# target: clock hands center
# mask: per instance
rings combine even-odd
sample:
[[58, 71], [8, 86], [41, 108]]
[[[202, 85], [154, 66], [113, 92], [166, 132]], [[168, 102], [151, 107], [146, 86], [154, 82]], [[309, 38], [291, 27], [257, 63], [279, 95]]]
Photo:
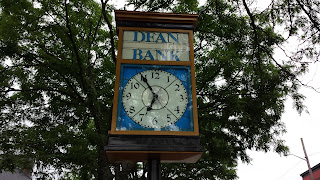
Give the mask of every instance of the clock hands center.
[[[141, 80], [145, 83], [146, 83], [148, 89], [151, 91], [152, 95], [152, 99], [150, 103], [147, 107], [146, 111], [146, 115], [150, 110], [153, 110], [155, 108], [154, 105], [156, 102], [162, 107], [164, 106], [160, 99], [159, 99], [161, 95], [161, 89], [165, 89], [163, 87], [159, 87], [159, 89], [156, 88], [151, 86], [148, 81], [148, 80], [145, 76], [141, 75]], [[158, 109], [157, 107], [156, 109]]]
[[[166, 103], [167, 103], [165, 99], [162, 99], [165, 97], [161, 97], [164, 95], [163, 92], [160, 91], [164, 88], [160, 87], [157, 91], [158, 92], [154, 92], [151, 104], [149, 104], [151, 105], [147, 107], [147, 111], [150, 111], [152, 109], [162, 109], [164, 106], [165, 108]], [[156, 108], [154, 106], [155, 102], [157, 104], [156, 107]], [[155, 90], [155, 88], [152, 89]]]

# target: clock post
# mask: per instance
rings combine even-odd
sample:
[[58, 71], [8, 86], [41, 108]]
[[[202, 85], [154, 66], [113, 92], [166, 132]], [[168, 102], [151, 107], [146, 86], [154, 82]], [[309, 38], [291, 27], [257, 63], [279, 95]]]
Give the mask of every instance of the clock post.
[[[197, 111], [193, 40], [193, 34], [198, 16], [194, 14], [183, 14], [125, 11], [115, 11], [115, 15], [119, 39], [116, 69], [116, 76], [111, 129], [108, 133], [108, 143], [105, 148], [109, 162], [135, 161], [149, 161], [151, 165], [157, 162], [182, 163], [196, 163], [202, 155], [202, 149], [200, 142]], [[160, 170], [160, 164], [153, 166]]]

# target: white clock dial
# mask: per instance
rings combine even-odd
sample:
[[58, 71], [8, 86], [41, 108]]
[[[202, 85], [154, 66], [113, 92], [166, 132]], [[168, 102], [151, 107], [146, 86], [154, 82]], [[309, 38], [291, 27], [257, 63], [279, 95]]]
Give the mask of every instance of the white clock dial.
[[126, 113], [132, 120], [144, 127], [151, 128], [163, 128], [171, 125], [178, 121], [183, 115], [186, 110], [188, 103], [188, 97], [186, 89], [183, 83], [174, 75], [168, 72], [161, 70], [147, 70], [136, 74], [128, 81], [124, 88], [122, 95], [122, 103]]

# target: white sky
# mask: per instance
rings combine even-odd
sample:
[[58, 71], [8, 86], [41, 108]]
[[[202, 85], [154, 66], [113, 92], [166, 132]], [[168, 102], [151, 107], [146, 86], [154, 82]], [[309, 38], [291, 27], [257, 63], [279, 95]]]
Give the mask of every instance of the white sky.
[[[308, 108], [309, 114], [304, 113], [300, 116], [292, 105], [292, 101], [289, 97], [285, 106], [285, 112], [282, 117], [282, 122], [284, 122], [287, 130], [287, 133], [283, 135], [282, 139], [286, 140], [286, 144], [290, 149], [290, 153], [300, 157], [304, 158], [304, 154], [300, 138], [303, 138], [304, 144], [312, 167], [320, 162], [320, 143], [319, 139], [320, 125], [320, 108], [318, 107], [320, 100], [320, 94], [309, 88], [301, 87], [300, 92], [306, 96], [305, 104]], [[248, 151], [253, 161], [249, 164], [244, 164], [240, 162], [237, 171], [240, 180], [303, 180], [299, 175], [307, 170], [307, 165], [305, 161], [294, 156], [281, 157], [279, 154], [272, 152], [265, 153], [261, 152]], [[314, 87], [320, 88], [320, 65], [319, 63], [310, 65], [310, 69], [308, 74], [301, 78], [302, 82]], [[124, 6], [124, 0], [112, 0], [118, 9]], [[252, 6], [263, 6], [268, 4], [269, 0], [259, 0], [259, 3], [252, 4]], [[205, 0], [201, 0], [202, 4]]]
[[[319, 136], [320, 124], [319, 117], [320, 113], [318, 105], [320, 101], [320, 94], [315, 92], [316, 91], [306, 88], [301, 88], [301, 92], [306, 96], [305, 104], [308, 108], [309, 114], [304, 113], [300, 116], [292, 107], [292, 99], [287, 99], [285, 111], [282, 117], [282, 121], [286, 124], [287, 132], [283, 137], [290, 149], [290, 153], [300, 157], [304, 158], [304, 154], [300, 138], [303, 138], [304, 143], [309, 159], [311, 167], [312, 167], [320, 162], [320, 149]], [[307, 170], [307, 162], [294, 156], [282, 157], [276, 153], [272, 152], [265, 153], [261, 152], [254, 152], [250, 151], [249, 153], [253, 160], [250, 165], [239, 163], [237, 172], [240, 180], [256, 180], [258, 176], [260, 180], [303, 180], [299, 175]], [[316, 87], [320, 87], [320, 69], [319, 64], [315, 64], [310, 68], [310, 72], [305, 76], [303, 82], [309, 82]]]

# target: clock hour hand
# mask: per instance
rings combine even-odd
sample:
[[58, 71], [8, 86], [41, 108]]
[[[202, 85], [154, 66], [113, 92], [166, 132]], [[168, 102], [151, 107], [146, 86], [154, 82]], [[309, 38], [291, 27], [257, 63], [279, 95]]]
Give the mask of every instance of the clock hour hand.
[[152, 110], [152, 106], [155, 102], [158, 97], [158, 95], [154, 93], [153, 94], [153, 98], [150, 105], [147, 107], [147, 112], [151, 110]]

